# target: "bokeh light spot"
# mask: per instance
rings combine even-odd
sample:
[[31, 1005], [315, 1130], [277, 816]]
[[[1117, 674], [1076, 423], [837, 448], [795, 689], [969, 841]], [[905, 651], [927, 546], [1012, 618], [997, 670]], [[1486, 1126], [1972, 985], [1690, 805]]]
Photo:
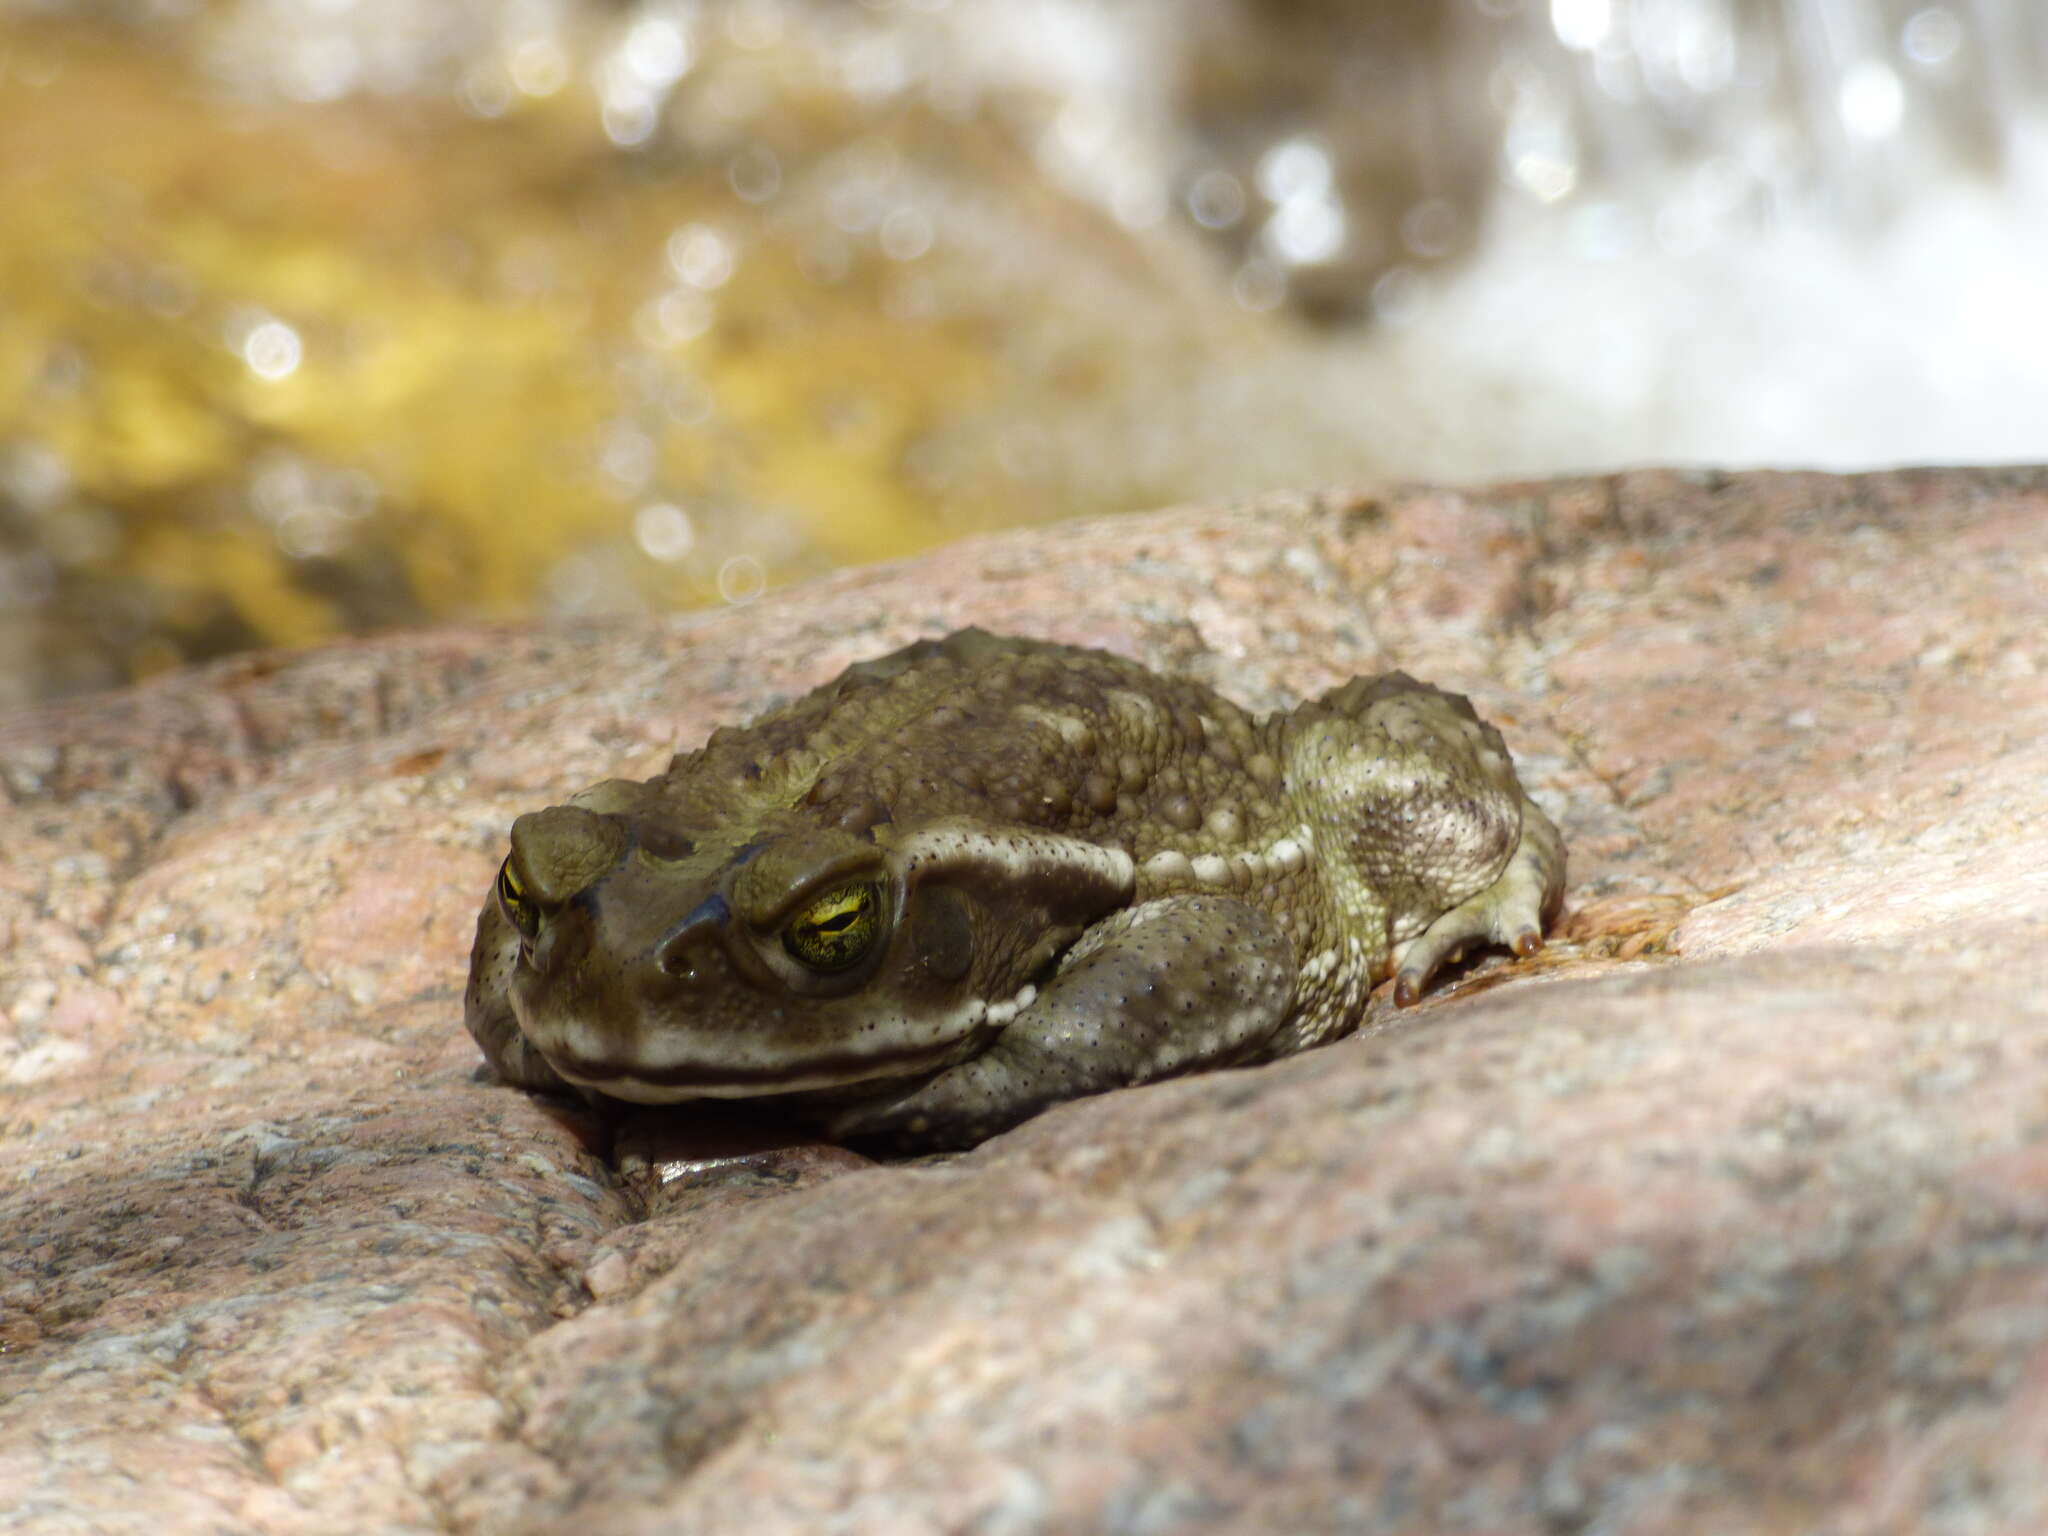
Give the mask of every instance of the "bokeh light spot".
[[242, 338], [239, 350], [245, 364], [258, 377], [271, 382], [281, 381], [296, 372], [302, 362], [303, 352], [301, 340], [296, 330], [281, 320], [270, 318], [253, 325]]
[[667, 502], [654, 502], [641, 507], [634, 518], [634, 537], [640, 548], [652, 558], [665, 563], [674, 563], [686, 558], [695, 546], [696, 536], [693, 521], [682, 508]]
[[761, 562], [752, 555], [741, 554], [726, 559], [719, 567], [716, 580], [718, 590], [722, 599], [729, 604], [739, 606], [750, 603], [760, 596], [766, 585], [766, 572]]

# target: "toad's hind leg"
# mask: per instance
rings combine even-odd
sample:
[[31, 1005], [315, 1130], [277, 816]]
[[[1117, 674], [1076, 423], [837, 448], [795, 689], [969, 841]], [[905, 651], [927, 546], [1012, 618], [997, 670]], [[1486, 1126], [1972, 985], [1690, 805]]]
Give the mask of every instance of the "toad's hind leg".
[[833, 1137], [876, 1138], [909, 1147], [967, 1146], [1067, 1099], [1256, 1058], [1278, 1030], [1293, 1004], [1296, 964], [1291, 944], [1268, 913], [1228, 897], [1177, 894], [1120, 911], [1087, 930], [1039, 991], [1026, 1002], [984, 1051], [898, 1094], [842, 1109], [825, 1126]]
[[1399, 1007], [1416, 1002], [1430, 977], [1441, 964], [1456, 959], [1468, 943], [1500, 943], [1524, 959], [1542, 948], [1544, 926], [1556, 914], [1563, 892], [1566, 863], [1562, 837], [1544, 812], [1525, 796], [1522, 803], [1521, 836], [1507, 866], [1493, 884], [1436, 919], [1422, 934], [1399, 951], [1393, 998]]
[[1466, 943], [1497, 940], [1526, 955], [1540, 945], [1543, 922], [1556, 910], [1564, 875], [1563, 847], [1554, 827], [1523, 791], [1499, 731], [1477, 717], [1468, 700], [1396, 672], [1349, 682], [1286, 717], [1283, 738], [1290, 791], [1315, 837], [1325, 883], [1343, 927], [1377, 950], [1381, 977], [1399, 960], [1396, 1001], [1413, 1002], [1435, 968]]

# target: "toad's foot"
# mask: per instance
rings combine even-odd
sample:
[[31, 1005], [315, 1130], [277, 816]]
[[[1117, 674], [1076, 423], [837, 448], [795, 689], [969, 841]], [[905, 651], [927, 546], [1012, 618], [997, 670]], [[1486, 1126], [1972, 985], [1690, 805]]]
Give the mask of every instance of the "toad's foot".
[[1534, 802], [1523, 797], [1521, 838], [1505, 869], [1492, 885], [1438, 917], [1426, 930], [1399, 951], [1393, 998], [1397, 1006], [1413, 1005], [1437, 967], [1458, 957], [1469, 942], [1495, 942], [1509, 947], [1517, 956], [1526, 957], [1543, 948], [1543, 927], [1557, 913], [1564, 886], [1565, 852], [1558, 830]]

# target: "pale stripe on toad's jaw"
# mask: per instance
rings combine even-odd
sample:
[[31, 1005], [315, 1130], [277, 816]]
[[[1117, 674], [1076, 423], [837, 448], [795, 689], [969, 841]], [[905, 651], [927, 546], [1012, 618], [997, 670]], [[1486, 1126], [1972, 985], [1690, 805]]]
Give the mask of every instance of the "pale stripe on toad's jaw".
[[704, 1099], [732, 1099], [760, 1097], [839, 1087], [892, 1075], [907, 1075], [916, 1068], [899, 1067], [896, 1072], [838, 1073], [789, 1073], [770, 1082], [739, 1085], [707, 1084], [683, 1085], [644, 1081], [630, 1076], [598, 1078], [581, 1077], [561, 1063], [551, 1063], [562, 1077], [616, 1099], [643, 1104], [669, 1104]]
[[[1006, 1026], [1037, 999], [1037, 986], [1028, 983], [1011, 996], [994, 1002], [973, 998], [925, 1021], [915, 1032], [928, 1037], [922, 1044], [859, 1067], [806, 1071], [788, 1067], [806, 1055], [760, 1051], [760, 1042], [731, 1036], [719, 1042], [721, 1069], [780, 1072], [756, 1082], [668, 1084], [624, 1075], [611, 1078], [577, 1074], [573, 1061], [549, 1060], [564, 1078], [597, 1089], [612, 1097], [638, 1103], [668, 1103], [704, 1098], [733, 1099], [768, 1096], [843, 1086], [881, 1078], [909, 1075], [933, 1065], [974, 1029], [984, 1026]], [[635, 1065], [657, 1072], [689, 1068], [690, 1057], [648, 1049], [660, 1041], [643, 1039], [634, 1049]], [[567, 1030], [569, 1048], [585, 1060], [606, 1060], [607, 1042], [577, 1020]], [[875, 1022], [889, 1032], [911, 1033], [910, 1022], [899, 1015]], [[734, 1061], [744, 1045], [754, 1044], [753, 1060], [743, 1063]]]

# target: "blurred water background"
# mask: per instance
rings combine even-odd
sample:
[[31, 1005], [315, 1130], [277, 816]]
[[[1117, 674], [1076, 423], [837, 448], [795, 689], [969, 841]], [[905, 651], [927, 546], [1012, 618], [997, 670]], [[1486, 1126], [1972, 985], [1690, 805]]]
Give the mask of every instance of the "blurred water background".
[[1841, 466], [2048, 458], [2048, 6], [2031, 0], [1025, 0], [0, 0], [0, 705], [108, 685], [202, 656], [439, 619], [649, 611], [730, 602], [834, 565], [899, 555], [971, 531], [1282, 486], [1389, 477], [1470, 481], [1644, 462]]

